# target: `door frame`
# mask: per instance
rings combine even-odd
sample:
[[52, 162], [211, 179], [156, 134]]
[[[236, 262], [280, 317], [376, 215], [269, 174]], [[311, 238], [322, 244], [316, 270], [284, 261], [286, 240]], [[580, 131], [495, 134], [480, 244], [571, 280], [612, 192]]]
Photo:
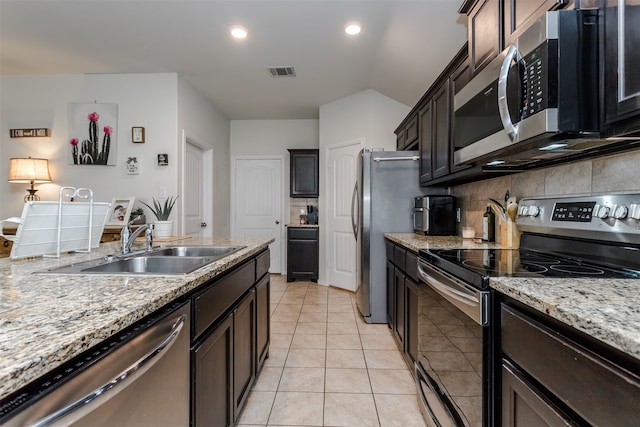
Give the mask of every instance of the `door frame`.
[[239, 160], [280, 160], [281, 168], [281, 177], [280, 190], [282, 195], [281, 200], [281, 221], [279, 229], [280, 244], [280, 272], [286, 272], [286, 239], [285, 226], [289, 221], [289, 212], [285, 208], [289, 206], [289, 197], [287, 195], [285, 183], [286, 179], [285, 174], [285, 155], [231, 155], [230, 186], [230, 234], [233, 239], [236, 235], [236, 219], [235, 202], [236, 198], [235, 191], [236, 179], [235, 181], [236, 163]]
[[[214, 165], [214, 148], [206, 144], [200, 139], [183, 128], [181, 134], [179, 151], [181, 159], [180, 164], [180, 194], [184, 195], [186, 191], [184, 175], [185, 171], [186, 151], [187, 142], [203, 150], [203, 197], [202, 201], [203, 205], [203, 221], [208, 224], [201, 236], [209, 238], [213, 237], [214, 220], [213, 215], [214, 210], [213, 201], [213, 193], [216, 189], [213, 185]], [[184, 196], [180, 198], [179, 209], [178, 234], [183, 236], [185, 232], [184, 201]]]

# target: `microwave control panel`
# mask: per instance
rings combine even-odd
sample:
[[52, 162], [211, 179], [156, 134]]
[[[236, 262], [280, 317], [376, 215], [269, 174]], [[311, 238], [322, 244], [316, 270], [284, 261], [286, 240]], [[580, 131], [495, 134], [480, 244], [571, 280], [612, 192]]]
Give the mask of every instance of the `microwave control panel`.
[[550, 84], [549, 73], [550, 68], [549, 59], [549, 53], [550, 45], [554, 41], [547, 41], [535, 49], [524, 57], [521, 63], [523, 87], [522, 114], [522, 119], [532, 116], [552, 106], [550, 100], [554, 99], [553, 88]]

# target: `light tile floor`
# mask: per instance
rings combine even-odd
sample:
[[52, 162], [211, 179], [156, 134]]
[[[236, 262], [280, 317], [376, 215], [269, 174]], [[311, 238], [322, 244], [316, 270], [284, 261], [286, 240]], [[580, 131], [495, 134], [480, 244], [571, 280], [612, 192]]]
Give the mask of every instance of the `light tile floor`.
[[238, 426], [379, 426], [424, 427], [425, 423], [419, 410], [412, 374], [405, 363], [387, 325], [373, 325], [364, 323], [357, 310], [354, 293], [309, 282], [286, 282], [286, 276], [271, 275], [271, 338], [269, 356], [253, 388], [239, 420]]

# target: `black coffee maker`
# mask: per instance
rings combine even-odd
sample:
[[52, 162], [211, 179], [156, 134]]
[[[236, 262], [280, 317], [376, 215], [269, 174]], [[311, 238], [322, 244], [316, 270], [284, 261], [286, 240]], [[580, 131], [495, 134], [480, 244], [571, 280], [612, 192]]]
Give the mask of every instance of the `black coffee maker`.
[[307, 205], [307, 224], [318, 224], [318, 212], [317, 208], [312, 205]]

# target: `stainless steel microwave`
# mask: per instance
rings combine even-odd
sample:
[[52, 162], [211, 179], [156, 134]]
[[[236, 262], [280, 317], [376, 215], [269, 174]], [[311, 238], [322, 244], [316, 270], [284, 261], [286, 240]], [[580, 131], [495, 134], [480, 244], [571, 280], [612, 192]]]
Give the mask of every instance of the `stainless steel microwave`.
[[456, 165], [470, 164], [482, 166], [515, 166], [577, 153], [610, 142], [599, 139], [598, 21], [597, 10], [563, 10], [548, 12], [520, 35], [514, 44], [506, 49], [454, 96], [454, 161]]

